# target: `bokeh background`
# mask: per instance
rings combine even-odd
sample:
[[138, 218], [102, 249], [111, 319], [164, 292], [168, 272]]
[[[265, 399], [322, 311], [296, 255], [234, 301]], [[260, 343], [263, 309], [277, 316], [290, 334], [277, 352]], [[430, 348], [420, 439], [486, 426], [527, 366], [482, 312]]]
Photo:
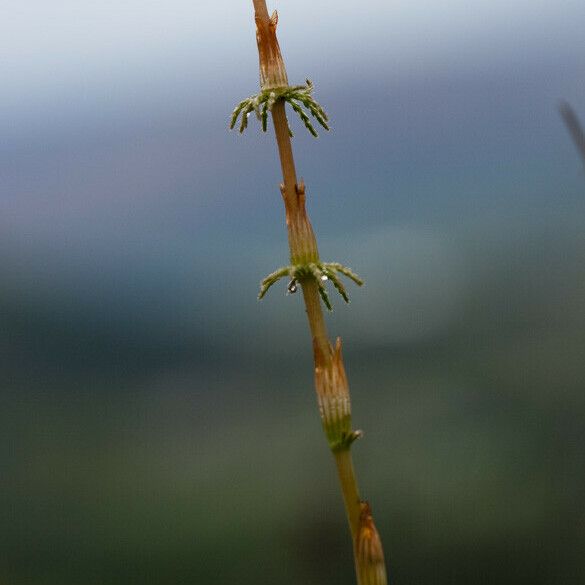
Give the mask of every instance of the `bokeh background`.
[[[288, 260], [274, 139], [253, 125], [243, 137], [226, 130], [233, 104], [257, 90], [257, 56], [250, 0], [3, 1], [0, 22], [0, 583], [8, 585], [348, 584], [353, 583], [351, 549], [333, 465], [320, 429], [312, 384], [310, 344], [300, 298], [277, 286], [260, 305], [256, 300], [258, 280]], [[313, 141], [295, 121], [297, 165], [308, 186], [309, 207], [324, 259], [346, 262], [368, 280], [347, 308], [337, 300], [330, 333], [343, 336], [356, 426], [367, 433], [354, 450], [363, 495], [372, 501], [395, 585], [497, 584], [574, 585], [585, 580], [585, 171], [556, 109], [563, 98], [585, 119], [585, 71], [582, 0], [537, 1], [470, 0], [370, 2], [283, 0], [270, 4], [280, 12], [280, 40], [292, 82], [314, 79], [317, 97], [331, 114], [332, 132]]]

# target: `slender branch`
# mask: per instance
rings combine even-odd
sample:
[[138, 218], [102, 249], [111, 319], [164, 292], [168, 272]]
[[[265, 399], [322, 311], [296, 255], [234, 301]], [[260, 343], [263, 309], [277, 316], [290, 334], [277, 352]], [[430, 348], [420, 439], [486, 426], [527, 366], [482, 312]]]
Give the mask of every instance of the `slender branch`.
[[585, 133], [577, 115], [568, 102], [562, 102], [559, 107], [559, 111], [572, 138], [576, 147], [580, 154], [585, 165]]

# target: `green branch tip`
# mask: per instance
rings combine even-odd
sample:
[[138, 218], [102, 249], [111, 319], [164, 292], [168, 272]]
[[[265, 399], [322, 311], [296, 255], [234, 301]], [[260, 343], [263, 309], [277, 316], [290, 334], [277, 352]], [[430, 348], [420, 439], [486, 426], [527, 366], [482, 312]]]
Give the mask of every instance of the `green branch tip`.
[[[320, 104], [316, 102], [312, 95], [314, 84], [307, 78], [306, 85], [292, 86], [262, 90], [259, 94], [253, 95], [241, 101], [232, 112], [230, 123], [230, 129], [234, 128], [240, 118], [239, 132], [243, 133], [248, 125], [248, 118], [253, 111], [261, 123], [262, 132], [267, 132], [267, 125], [268, 113], [272, 111], [274, 104], [280, 100], [287, 102], [297, 114], [307, 129], [314, 137], [318, 135], [307, 112], [326, 130], [329, 131], [328, 117]], [[292, 138], [293, 134], [289, 126], [289, 133]]]
[[330, 280], [334, 287], [346, 303], [350, 302], [349, 296], [345, 287], [339, 277], [338, 273], [343, 275], [349, 278], [359, 286], [363, 285], [364, 281], [350, 269], [338, 263], [327, 263], [317, 262], [315, 263], [291, 265], [282, 267], [273, 272], [267, 276], [261, 281], [258, 299], [261, 300], [272, 286], [281, 279], [285, 277], [290, 278], [287, 288], [287, 292], [293, 295], [297, 290], [297, 283], [308, 280], [314, 280], [317, 285], [319, 294], [324, 304], [330, 312], [333, 308], [325, 283]]

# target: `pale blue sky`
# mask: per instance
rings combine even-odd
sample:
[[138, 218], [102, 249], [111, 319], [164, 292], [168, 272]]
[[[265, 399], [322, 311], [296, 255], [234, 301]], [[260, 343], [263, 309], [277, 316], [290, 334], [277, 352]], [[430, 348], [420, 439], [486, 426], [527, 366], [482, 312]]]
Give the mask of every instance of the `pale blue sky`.
[[[249, 69], [254, 60], [251, 0], [174, 0], [113, 2], [4, 0], [0, 21], [1, 48], [0, 75], [3, 97], [0, 101], [0, 119], [30, 121], [43, 113], [104, 99], [114, 108], [136, 107], [136, 99], [146, 104], [159, 97], [163, 87], [172, 83], [175, 99], [193, 99], [193, 87], [200, 87], [199, 98], [204, 102], [228, 80], [251, 75]], [[281, 38], [293, 75], [315, 74], [324, 68], [341, 73], [367, 63], [366, 69], [380, 67], [385, 75], [390, 71], [397, 76], [423, 76], [449, 69], [480, 68], [552, 55], [570, 56], [582, 50], [582, 24], [585, 20], [585, 3], [577, 0], [548, 1], [458, 0], [413, 2], [374, 0], [367, 3], [301, 0], [282, 0], [269, 4], [281, 12]]]

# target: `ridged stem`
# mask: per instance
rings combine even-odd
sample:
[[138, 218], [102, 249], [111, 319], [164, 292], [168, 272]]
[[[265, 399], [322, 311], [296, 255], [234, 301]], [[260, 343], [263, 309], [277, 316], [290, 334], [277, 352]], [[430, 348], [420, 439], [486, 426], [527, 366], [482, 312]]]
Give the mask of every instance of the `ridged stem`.
[[[291, 263], [301, 263], [319, 262], [316, 240], [305, 207], [305, 184], [298, 183], [284, 101], [280, 100], [275, 103], [272, 109], [272, 116], [281, 165], [283, 180], [281, 190], [285, 206]], [[333, 393], [332, 403], [347, 405], [338, 412], [349, 412], [349, 396], [341, 352], [341, 341], [339, 340], [334, 350], [329, 340], [320, 298], [318, 285], [313, 277], [300, 279], [314, 351], [316, 388], [318, 395], [325, 390]], [[383, 580], [370, 580], [369, 556], [361, 554], [364, 529], [362, 510], [364, 505], [360, 500], [350, 448], [351, 443], [344, 427], [346, 422], [350, 431], [350, 419], [339, 419], [329, 432], [325, 428], [333, 452], [352, 539], [358, 585], [385, 585], [385, 570], [382, 562]], [[257, 24], [262, 27], [267, 21], [274, 22], [274, 34], [267, 42], [260, 31], [257, 36], [261, 71], [271, 73], [268, 63], [263, 62], [263, 55], [278, 55], [279, 63], [274, 77], [287, 77], [275, 34], [276, 20], [270, 19], [265, 0], [253, 0]], [[264, 44], [268, 42], [273, 44], [267, 50]], [[339, 428], [341, 435], [334, 437]], [[326, 416], [323, 425], [327, 427]], [[332, 398], [328, 393], [325, 398]]]
[[269, 19], [269, 15], [267, 7], [265, 0], [253, 0], [254, 8], [255, 12], [255, 16], [263, 21], [267, 22]]
[[[285, 104], [282, 100], [273, 105], [272, 115], [282, 172], [283, 180], [282, 192], [287, 213], [287, 224], [289, 235], [289, 241], [294, 242], [291, 234], [306, 215], [304, 204], [299, 204], [297, 185], [297, 177], [292, 146], [285, 109]], [[311, 278], [301, 282], [308, 321], [316, 356], [320, 355], [327, 366], [331, 360], [331, 346], [329, 340], [317, 285]], [[353, 541], [358, 530], [360, 513], [360, 502], [355, 474], [350, 450], [348, 448], [334, 454], [347, 516]], [[263, 0], [254, 0], [254, 5], [262, 4], [266, 5]], [[291, 258], [297, 252], [291, 244]]]

